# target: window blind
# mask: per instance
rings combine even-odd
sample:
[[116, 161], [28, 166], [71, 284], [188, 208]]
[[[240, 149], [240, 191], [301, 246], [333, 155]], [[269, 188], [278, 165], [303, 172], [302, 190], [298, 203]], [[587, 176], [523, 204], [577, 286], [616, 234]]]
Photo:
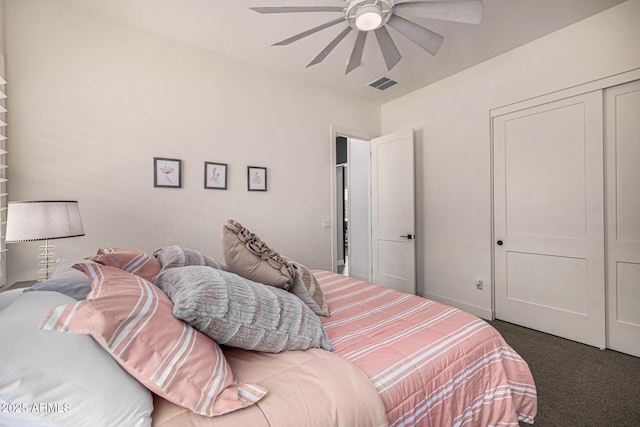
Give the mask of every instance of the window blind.
[[6, 128], [7, 124], [6, 115], [7, 111], [6, 106], [6, 80], [4, 79], [5, 71], [4, 57], [0, 56], [0, 287], [5, 286], [7, 281], [6, 274], [6, 244], [5, 239], [6, 231], [7, 209], [7, 143]]

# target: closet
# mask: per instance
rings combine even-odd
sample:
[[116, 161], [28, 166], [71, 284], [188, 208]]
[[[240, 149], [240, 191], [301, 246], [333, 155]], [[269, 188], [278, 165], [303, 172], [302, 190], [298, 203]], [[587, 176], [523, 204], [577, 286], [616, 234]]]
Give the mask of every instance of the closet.
[[608, 348], [640, 356], [640, 80], [630, 81], [628, 75], [615, 77], [498, 109], [492, 111], [494, 253], [494, 294], [496, 318], [602, 348]]

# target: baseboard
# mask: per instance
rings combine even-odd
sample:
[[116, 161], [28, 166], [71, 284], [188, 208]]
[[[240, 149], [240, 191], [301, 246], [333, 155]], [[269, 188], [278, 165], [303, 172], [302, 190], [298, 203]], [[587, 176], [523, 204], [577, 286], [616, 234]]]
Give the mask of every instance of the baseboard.
[[419, 293], [419, 295], [432, 300], [454, 307], [472, 314], [483, 319], [488, 320], [494, 320], [494, 315], [493, 310], [465, 303], [452, 299], [428, 293]]
[[349, 276], [362, 281], [369, 282], [370, 280], [366, 277], [357, 274], [351, 273], [350, 272]]

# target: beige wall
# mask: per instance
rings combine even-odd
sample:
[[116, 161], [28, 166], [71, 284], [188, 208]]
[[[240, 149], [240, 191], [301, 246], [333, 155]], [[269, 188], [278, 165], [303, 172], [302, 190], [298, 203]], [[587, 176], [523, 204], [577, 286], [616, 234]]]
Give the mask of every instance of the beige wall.
[[0, 0], [0, 55], [4, 56], [5, 54], [5, 0]]
[[416, 137], [417, 178], [418, 290], [423, 294], [487, 317], [491, 315], [491, 285], [476, 291], [475, 280], [481, 277], [489, 285], [492, 273], [491, 200], [491, 171], [490, 110], [502, 106], [640, 67], [640, 0], [631, 0], [607, 11], [500, 56], [383, 106], [382, 111], [382, 130], [384, 134], [408, 127], [414, 128]]
[[[182, 244], [221, 259], [220, 229], [226, 218], [236, 218], [281, 252], [317, 268], [331, 268], [330, 231], [322, 228], [322, 220], [330, 218], [329, 134], [330, 124], [379, 134], [381, 107], [317, 87], [272, 74], [225, 57], [92, 15], [58, 0], [9, 0], [6, 5], [7, 79], [11, 82], [9, 142], [10, 200], [39, 199], [78, 199], [87, 236], [57, 241], [59, 257], [72, 258], [93, 254], [99, 246], [126, 246], [150, 250], [167, 244]], [[184, 170], [182, 189], [157, 189], [153, 187], [152, 157], [182, 158]], [[8, 258], [9, 282], [35, 277], [36, 244], [12, 244]], [[229, 191], [203, 190], [203, 161], [229, 163]], [[246, 169], [248, 165], [268, 167], [269, 192], [246, 191]]]

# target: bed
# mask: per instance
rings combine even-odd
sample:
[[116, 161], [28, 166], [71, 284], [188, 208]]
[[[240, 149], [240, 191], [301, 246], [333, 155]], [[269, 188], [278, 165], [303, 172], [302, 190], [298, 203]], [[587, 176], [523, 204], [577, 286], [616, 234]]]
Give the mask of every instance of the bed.
[[[283, 407], [272, 406], [269, 395], [253, 407], [219, 418], [220, 424], [212, 423], [163, 399], [155, 398], [154, 426], [170, 427], [187, 426], [295, 426], [306, 425], [329, 426], [465, 426], [518, 426], [518, 421], [533, 423], [537, 408], [535, 385], [527, 364], [488, 323], [463, 311], [416, 296], [403, 293], [327, 271], [313, 270], [329, 303], [331, 317], [323, 319], [324, 326], [335, 347], [336, 355], [358, 367], [369, 380], [369, 384], [345, 378], [327, 378], [331, 386], [321, 388], [319, 395], [348, 390], [347, 395], [358, 393], [370, 400], [360, 421], [353, 418], [345, 424], [332, 417], [334, 407], [341, 401], [331, 399], [320, 411], [326, 418], [320, 423], [314, 414], [300, 422], [289, 416]], [[249, 360], [257, 361], [271, 357], [265, 354], [252, 355], [238, 349], [226, 349], [226, 354], [234, 370], [251, 369]], [[263, 379], [264, 371], [254, 366], [242, 380], [250, 382]], [[261, 412], [249, 421], [245, 417], [250, 411]], [[351, 397], [340, 396], [349, 400], [348, 407], [358, 407]], [[379, 418], [380, 405], [378, 399], [383, 403], [384, 419]], [[296, 382], [295, 377], [287, 377], [285, 383]], [[287, 358], [306, 357], [302, 355], [287, 354]], [[278, 384], [275, 388], [286, 389], [286, 385]], [[328, 353], [313, 349], [309, 353]], [[376, 396], [371, 396], [371, 388], [376, 389]], [[322, 376], [332, 373], [329, 367]]]
[[[245, 350], [225, 345], [220, 346], [237, 383], [254, 384], [268, 392], [245, 407], [212, 417], [201, 415], [149, 391], [116, 365], [113, 371], [95, 373], [98, 353], [107, 353], [93, 342], [60, 341], [90, 337], [41, 331], [38, 325], [47, 308], [68, 301], [56, 292], [9, 292], [0, 294], [0, 339], [12, 341], [0, 349], [0, 397], [3, 407], [0, 413], [0, 426], [131, 425], [162, 427], [194, 426], [208, 427], [253, 426], [257, 427], [340, 426], [350, 427], [405, 426], [518, 426], [518, 422], [533, 423], [537, 407], [535, 385], [527, 364], [487, 322], [460, 310], [417, 296], [403, 293], [323, 270], [311, 270], [328, 304], [331, 317], [318, 317], [335, 351], [318, 348], [271, 353]], [[17, 382], [24, 383], [34, 376], [33, 369], [53, 382], [40, 397], [30, 390], [21, 394], [15, 391]], [[101, 417], [110, 417], [115, 410], [125, 416], [135, 413], [135, 421], [103, 422]], [[56, 370], [35, 366], [49, 359], [56, 359]], [[25, 372], [22, 378], [7, 380], [12, 370]], [[163, 294], [154, 286], [136, 277], [138, 285], [144, 283], [155, 293]], [[73, 365], [69, 372], [64, 372], [63, 359]], [[49, 418], [51, 411], [64, 415], [68, 418]], [[69, 395], [82, 388], [76, 403]], [[34, 404], [41, 405], [50, 406], [34, 413]], [[85, 363], [89, 365], [87, 374], [78, 373]], [[93, 406], [86, 402], [101, 392]], [[33, 351], [35, 355], [21, 357], [20, 352]], [[87, 349], [56, 354], [90, 345]], [[123, 387], [133, 387], [129, 397]], [[73, 385], [76, 380], [85, 382], [84, 386]], [[86, 380], [93, 389], [86, 391]], [[123, 398], [118, 402], [106, 402], [116, 398]], [[139, 403], [131, 396], [140, 396]]]

